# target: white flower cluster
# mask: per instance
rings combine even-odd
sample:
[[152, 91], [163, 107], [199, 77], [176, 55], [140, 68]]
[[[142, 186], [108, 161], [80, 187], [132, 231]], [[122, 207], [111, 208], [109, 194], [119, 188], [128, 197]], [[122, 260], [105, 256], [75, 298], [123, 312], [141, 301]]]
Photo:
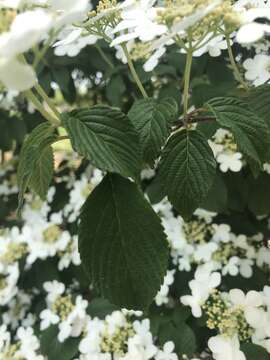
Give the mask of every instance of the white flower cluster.
[[[225, 173], [229, 171], [234, 172], [240, 172], [246, 164], [246, 162], [242, 153], [238, 149], [232, 133], [230, 131], [220, 128], [219, 128], [211, 138], [208, 142], [212, 150], [216, 160], [219, 165], [219, 168], [221, 172]], [[266, 162], [263, 167], [265, 172], [270, 173], [270, 165]]]
[[244, 164], [243, 163], [242, 155], [237, 149], [236, 144], [231, 133], [227, 130], [219, 128], [216, 132], [212, 138], [209, 142], [209, 144], [212, 149], [220, 169], [223, 172], [231, 171], [234, 172], [239, 172], [242, 168]]
[[25, 328], [26, 327], [19, 327], [16, 333], [16, 340], [12, 342], [11, 334], [7, 329], [6, 325], [0, 325], [0, 360], [14, 359], [35, 360], [44, 360], [43, 356], [39, 354], [39, 349], [40, 345], [38, 339], [34, 334], [33, 328], [29, 327]]
[[196, 271], [194, 279], [189, 282], [189, 286], [192, 294], [180, 297], [182, 303], [191, 307], [192, 313], [195, 317], [200, 317], [204, 314], [207, 318], [207, 326], [212, 330], [216, 330], [218, 335], [209, 339], [208, 345], [213, 354], [215, 360], [245, 360], [245, 355], [240, 349], [240, 342], [250, 342], [262, 346], [270, 353], [270, 306], [269, 302], [270, 286], [265, 286], [262, 292], [254, 291], [250, 291], [245, 294], [241, 289], [233, 289], [228, 292], [222, 292], [217, 289], [221, 282], [221, 278], [219, 272], [211, 272], [207, 266], [199, 266]]
[[[67, 184], [70, 190], [70, 200], [61, 212], [51, 212], [51, 205], [55, 192], [55, 187], [50, 189], [48, 195], [48, 201], [44, 203], [34, 197], [30, 201], [26, 203], [22, 211], [22, 217], [24, 224], [20, 229], [16, 226], [3, 230], [0, 235], [0, 306], [7, 305], [12, 306], [9, 301], [18, 293], [18, 288], [17, 283], [19, 279], [19, 264], [23, 259], [24, 263], [24, 270], [29, 271], [34, 264], [39, 260], [45, 260], [49, 258], [58, 258], [58, 270], [62, 271], [72, 265], [78, 266], [81, 262], [78, 250], [78, 235], [73, 235], [68, 231], [62, 229], [62, 225], [65, 221], [70, 222], [76, 221], [79, 213], [79, 209], [90, 192], [101, 178], [101, 171], [94, 171], [92, 178], [93, 182], [87, 181], [86, 174], [82, 176], [81, 180], [75, 180], [73, 184]], [[4, 194], [7, 197], [15, 192], [10, 191], [10, 186], [6, 186]]]
[[145, 71], [152, 71], [157, 64], [159, 59], [166, 51], [166, 47], [175, 44], [181, 48], [181, 52], [186, 53], [191, 47], [193, 56], [197, 57], [207, 53], [214, 57], [220, 56], [223, 50], [236, 41], [242, 44], [251, 43], [261, 39], [269, 30], [269, 25], [256, 23], [256, 19], [269, 17], [268, 8], [269, 1], [244, 0], [232, 1], [228, 0], [224, 1], [217, 0], [213, 1], [206, 0], [202, 1], [195, 0], [189, 1], [181, 0], [161, 3], [153, 0], [142, 1], [128, 0], [118, 5], [113, 1], [100, 1], [98, 8], [86, 23], [81, 25], [92, 35], [86, 37], [87, 41], [79, 36], [85, 32], [77, 29], [61, 42], [62, 48], [55, 51], [60, 55], [65, 54], [73, 56], [80, 50], [80, 42], [92, 44], [97, 40], [97, 36], [104, 39], [117, 49], [117, 56], [125, 63], [127, 62], [126, 53], [123, 46], [136, 58], [147, 58], [144, 67]]
[[172, 263], [181, 271], [190, 271], [193, 265], [197, 265], [206, 264], [213, 271], [220, 270], [223, 276], [228, 274], [232, 276], [240, 275], [245, 278], [249, 278], [252, 276], [254, 267], [266, 268], [270, 266], [270, 252], [263, 241], [263, 235], [259, 233], [251, 237], [241, 234], [237, 235], [232, 232], [229, 224], [219, 223], [215, 223], [215, 218], [216, 214], [200, 209], [196, 211], [192, 219], [187, 223], [179, 216], [174, 215], [170, 204], [165, 200], [161, 203], [154, 206], [155, 210], [160, 214], [164, 228], [168, 237], [171, 253]]
[[[0, 4], [0, 81], [4, 84], [7, 89], [22, 91], [29, 89], [36, 84], [36, 76], [34, 68], [26, 63], [22, 55], [35, 47], [38, 49], [38, 45], [42, 42], [48, 42], [49, 46], [52, 38], [61, 31], [75, 22], [83, 20], [86, 16], [89, 6], [88, 0], [80, 0], [75, 2], [68, 0], [64, 1], [60, 0], [41, 1], [37, 0], [21, 1], [16, 1], [2, 0]], [[37, 54], [36, 59], [38, 60], [40, 55]]]

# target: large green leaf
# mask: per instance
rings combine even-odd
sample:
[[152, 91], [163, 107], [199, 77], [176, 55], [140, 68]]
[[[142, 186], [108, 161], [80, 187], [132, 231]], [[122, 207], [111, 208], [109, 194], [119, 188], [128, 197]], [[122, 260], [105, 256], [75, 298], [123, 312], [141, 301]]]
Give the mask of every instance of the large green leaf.
[[168, 250], [165, 236], [159, 218], [133, 182], [115, 174], [108, 174], [90, 195], [83, 207], [79, 229], [79, 248], [83, 266], [90, 275], [95, 287], [99, 290], [103, 297], [107, 298], [112, 303], [124, 307], [136, 309], [147, 308], [160, 288], [166, 271], [168, 258]]
[[267, 159], [267, 155], [270, 144], [270, 131], [265, 122], [265, 121], [250, 110], [247, 104], [235, 98], [230, 97], [226, 98], [215, 98], [209, 101], [207, 105], [210, 110], [216, 117], [217, 122], [223, 127], [229, 130], [233, 133], [236, 142], [240, 151], [245, 154], [253, 170], [254, 174], [257, 174], [262, 165]]
[[184, 218], [190, 217], [194, 211], [202, 202], [205, 198], [213, 183], [215, 175], [216, 163], [212, 151], [207, 142], [206, 138], [199, 132], [194, 130], [190, 131], [183, 130], [174, 134], [169, 140], [162, 153], [160, 168], [160, 175], [166, 193], [170, 201]]
[[121, 111], [111, 107], [102, 105], [98, 105], [91, 108], [79, 109], [63, 115], [63, 123], [70, 137], [72, 145], [76, 151], [90, 160], [94, 165], [102, 170], [120, 174], [123, 176], [137, 178], [141, 167], [141, 154], [138, 136], [135, 129], [129, 119]]
[[54, 127], [47, 123], [42, 123], [36, 127], [26, 139], [23, 145], [20, 156], [18, 170], [19, 200], [19, 208], [22, 206], [23, 196], [28, 187], [32, 189], [44, 200], [53, 174], [53, 157], [52, 150], [50, 146], [55, 140], [57, 138]]
[[138, 133], [143, 152], [143, 158], [145, 162], [152, 165], [155, 159], [159, 156], [161, 149], [170, 133], [172, 123], [177, 118], [178, 106], [174, 99], [169, 98], [158, 101], [151, 98], [136, 101], [127, 115], [132, 122]]

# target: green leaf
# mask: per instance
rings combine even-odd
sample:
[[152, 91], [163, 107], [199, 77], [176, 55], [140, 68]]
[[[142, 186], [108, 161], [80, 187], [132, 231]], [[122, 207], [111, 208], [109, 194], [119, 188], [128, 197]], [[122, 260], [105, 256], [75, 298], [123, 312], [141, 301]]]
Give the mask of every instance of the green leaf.
[[225, 183], [221, 175], [217, 174], [214, 181], [212, 186], [208, 193], [206, 198], [202, 205], [202, 208], [207, 210], [209, 211], [221, 213], [226, 211], [227, 207], [228, 197], [228, 191]]
[[63, 115], [63, 123], [70, 137], [73, 148], [79, 153], [87, 158], [97, 167], [105, 171], [116, 173], [128, 177], [137, 178], [141, 167], [141, 155], [138, 136], [133, 126], [130, 121], [121, 111], [111, 107], [102, 105], [98, 105], [91, 108], [79, 109]]
[[269, 360], [269, 353], [262, 347], [261, 346], [250, 343], [246, 343], [241, 346], [241, 349], [244, 353], [246, 357], [246, 360], [252, 360], [256, 359], [261, 360]]
[[159, 101], [149, 98], [135, 102], [128, 114], [128, 116], [133, 124], [139, 135], [141, 145], [143, 152], [143, 158], [145, 162], [152, 165], [155, 159], [159, 156], [161, 149], [169, 135], [171, 130], [171, 125], [177, 116], [178, 108], [177, 104], [174, 99], [170, 98], [162, 99]]
[[134, 183], [117, 175], [108, 174], [90, 195], [83, 207], [79, 229], [79, 248], [83, 265], [93, 281], [94, 285], [104, 297], [114, 304], [123, 307], [135, 309], [147, 308], [160, 288], [167, 268], [168, 250], [166, 239], [159, 218], [145, 199]]
[[44, 356], [50, 360], [61, 359], [70, 360], [74, 358], [78, 352], [79, 338], [69, 338], [61, 344], [58, 340], [57, 337], [59, 331], [57, 326], [50, 326], [49, 328], [42, 332], [41, 339], [41, 351]]
[[196, 350], [196, 340], [195, 335], [191, 328], [183, 322], [179, 324], [175, 324], [174, 322], [170, 321], [165, 323], [160, 326], [159, 336], [159, 340], [162, 345], [168, 341], [173, 341], [175, 345], [175, 350], [180, 358], [184, 355], [192, 356]]
[[42, 199], [46, 199], [47, 192], [51, 181], [53, 176], [54, 166], [54, 160], [53, 151], [51, 146], [48, 146], [41, 150], [40, 155], [37, 160], [36, 165], [32, 172], [29, 182], [29, 187], [37, 193]]
[[263, 119], [259, 118], [256, 114], [249, 110], [249, 108], [247, 104], [235, 98], [230, 97], [226, 98], [215, 98], [209, 101], [207, 105], [210, 110], [216, 117], [218, 123], [224, 128], [230, 130], [233, 134], [236, 142], [240, 151], [245, 154], [252, 168], [254, 175], [256, 175], [261, 167], [266, 158], [267, 153], [266, 149], [269, 149], [270, 143], [270, 131]]
[[256, 215], [265, 215], [270, 213], [270, 175], [265, 173], [263, 173], [256, 179], [252, 178], [250, 179], [251, 181], [249, 189], [248, 198], [248, 206], [251, 212]]
[[92, 300], [91, 301], [87, 309], [87, 312], [92, 318], [97, 317], [100, 319], [104, 319], [106, 316], [110, 314], [114, 311], [119, 310], [119, 309], [117, 306], [113, 305], [108, 301], [106, 299], [100, 298], [96, 298]]
[[188, 131], [184, 130], [174, 134], [169, 140], [162, 153], [160, 167], [160, 175], [166, 193], [170, 201], [184, 218], [189, 218], [192, 214], [200, 205], [206, 197], [213, 183], [215, 175], [216, 163], [212, 151], [207, 142], [206, 138], [199, 131]]
[[46, 123], [42, 123], [36, 127], [24, 142], [21, 152], [19, 161], [18, 172], [19, 198], [19, 208], [21, 207], [24, 194], [28, 187], [32, 189], [44, 200], [53, 174], [53, 158], [52, 151], [50, 144], [54, 142], [57, 137], [55, 133], [55, 128]]
[[245, 93], [245, 97], [242, 99], [248, 104], [250, 109], [256, 114], [263, 119], [270, 129], [270, 100], [269, 102], [270, 94], [270, 85], [266, 84], [255, 88], [253, 88], [247, 93]]

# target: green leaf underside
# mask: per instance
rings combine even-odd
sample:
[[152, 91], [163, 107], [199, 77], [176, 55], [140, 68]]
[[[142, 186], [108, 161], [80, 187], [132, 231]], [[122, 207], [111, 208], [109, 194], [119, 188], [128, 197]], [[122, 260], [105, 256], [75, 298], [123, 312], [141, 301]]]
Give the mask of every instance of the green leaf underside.
[[159, 219], [134, 183], [115, 174], [108, 174], [90, 195], [82, 209], [79, 231], [79, 248], [83, 265], [91, 277], [94, 284], [100, 292], [102, 296], [106, 298], [112, 303], [123, 307], [135, 309], [143, 309], [148, 307], [161, 286], [167, 269], [168, 249], [165, 235]]
[[45, 199], [49, 185], [53, 175], [53, 168], [54, 166], [52, 149], [50, 145], [55, 141], [57, 137], [54, 133], [55, 129], [47, 123], [42, 123], [34, 129], [26, 139], [23, 145], [20, 156], [18, 170], [19, 200], [19, 210], [22, 204], [24, 194], [28, 187], [35, 191], [42, 199]]
[[63, 123], [69, 135], [73, 147], [78, 153], [87, 158], [97, 167], [105, 171], [121, 174], [123, 176], [137, 178], [141, 167], [141, 152], [137, 133], [129, 119], [120, 111], [116, 109], [101, 105], [98, 105], [91, 108], [87, 108], [73, 111], [63, 116]]
[[184, 218], [189, 218], [196, 209], [200, 205], [207, 195], [213, 183], [216, 170], [216, 163], [211, 149], [206, 139], [200, 132], [192, 130], [190, 131], [183, 130], [174, 134], [169, 140], [163, 151], [161, 158], [160, 171], [161, 180], [163, 184], [166, 193], [170, 201]]
[[251, 111], [247, 104], [235, 98], [216, 98], [209, 101], [207, 105], [210, 110], [216, 117], [217, 121], [222, 127], [227, 129], [233, 133], [236, 142], [240, 151], [245, 154], [254, 174], [257, 174], [262, 165], [267, 159], [267, 155], [270, 143], [270, 132], [264, 120]]
[[172, 123], [177, 118], [178, 106], [174, 99], [170, 98], [161, 99], [160, 101], [149, 98], [135, 102], [128, 114], [128, 116], [133, 124], [138, 133], [143, 152], [143, 158], [146, 163], [152, 165], [155, 159], [159, 156], [161, 149], [170, 133]]

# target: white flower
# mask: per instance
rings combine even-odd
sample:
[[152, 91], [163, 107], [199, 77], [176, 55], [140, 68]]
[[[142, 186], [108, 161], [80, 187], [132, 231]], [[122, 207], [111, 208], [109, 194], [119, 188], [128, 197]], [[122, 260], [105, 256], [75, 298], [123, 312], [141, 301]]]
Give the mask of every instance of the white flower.
[[161, 47], [154, 51], [154, 52], [148, 59], [144, 64], [143, 67], [146, 72], [149, 72], [153, 70], [158, 64], [159, 59], [161, 58], [166, 51], [166, 50], [165, 46], [161, 46]]
[[164, 277], [164, 281], [160, 289], [155, 298], [155, 301], [158, 306], [168, 303], [169, 299], [168, 300], [169, 286], [173, 284], [174, 280], [174, 276], [175, 270], [168, 270], [166, 276]]
[[65, 290], [65, 286], [64, 284], [57, 281], [58, 280], [54, 280], [52, 281], [44, 282], [43, 287], [46, 291], [48, 293], [47, 296], [47, 300], [51, 303], [53, 303], [59, 296], [63, 294]]
[[138, 38], [142, 41], [149, 41], [154, 39], [155, 37], [165, 33], [167, 29], [165, 25], [158, 24], [156, 21], [157, 9], [152, 6], [156, 0], [143, 0], [135, 1], [125, 0], [121, 5], [122, 10], [121, 12], [121, 16], [123, 20], [117, 25], [113, 31], [113, 33], [117, 33], [128, 30], [130, 31], [126, 34], [118, 36], [112, 41], [111, 46], [114, 46], [132, 39]]
[[270, 26], [266, 24], [256, 23], [256, 18], [263, 18], [270, 19], [270, 9], [264, 8], [255, 8], [247, 10], [243, 15], [242, 13], [242, 18], [243, 24], [239, 30], [236, 37], [237, 42], [244, 44], [248, 44], [253, 43], [261, 39], [265, 35], [270, 33]]
[[150, 49], [153, 50], [160, 48], [160, 47], [171, 43], [171, 40], [177, 35], [181, 36], [186, 35], [186, 30], [198, 22], [214, 10], [221, 2], [221, 0], [216, 0], [208, 4], [201, 6], [191, 15], [186, 17], [172, 26], [172, 27], [168, 32], [152, 43]]
[[29, 250], [29, 254], [27, 256], [27, 263], [30, 265], [34, 263], [38, 259], [44, 259], [55, 256], [59, 252], [64, 251], [71, 240], [71, 234], [67, 231], [63, 231], [57, 226], [52, 224], [45, 221], [44, 222], [40, 221], [40, 223], [36, 225], [28, 226], [23, 227], [24, 232], [28, 234], [28, 238], [25, 234]]
[[218, 247], [218, 245], [217, 244], [213, 242], [208, 242], [210, 243], [200, 244], [198, 245], [194, 251], [193, 255], [196, 262], [199, 263], [202, 261], [203, 262], [208, 262], [211, 260], [213, 253], [217, 251]]
[[23, 12], [16, 16], [8, 32], [2, 33], [0, 36], [0, 80], [8, 89], [22, 91], [30, 88], [36, 83], [36, 76], [32, 67], [19, 61], [16, 56], [29, 50], [34, 45], [43, 39], [45, 34], [49, 29], [52, 23], [52, 19], [51, 16], [41, 9]]
[[105, 325], [103, 321], [97, 318], [93, 319], [90, 319], [87, 324], [86, 331], [86, 335], [80, 342], [79, 347], [79, 351], [83, 354], [91, 356], [95, 355], [95, 354], [100, 352], [100, 347], [101, 335], [105, 329]]
[[253, 59], [249, 58], [244, 61], [243, 65], [246, 70], [245, 74], [245, 78], [250, 81], [256, 86], [262, 85], [270, 79], [270, 56], [262, 54], [257, 54]]
[[18, 290], [17, 285], [17, 284], [19, 277], [19, 267], [17, 262], [4, 268], [0, 265], [0, 279], [1, 283], [0, 292], [0, 305], [2, 306], [8, 304], [8, 303], [16, 294]]
[[66, 268], [67, 268], [72, 264], [76, 266], [80, 265], [81, 264], [81, 260], [80, 255], [78, 249], [78, 236], [73, 236], [73, 237], [70, 243], [67, 248], [62, 254], [59, 260], [58, 265], [58, 269], [61, 271]]
[[126, 319], [124, 315], [121, 311], [115, 311], [111, 314], [106, 316], [105, 320], [107, 324], [108, 328], [108, 332], [110, 335], [114, 333], [115, 332], [117, 328], [122, 327], [126, 324]]
[[214, 227], [215, 232], [213, 236], [213, 241], [227, 243], [230, 241], [231, 235], [231, 229], [229, 225], [225, 224], [221, 224], [217, 225], [218, 224], [213, 224], [213, 229]]
[[213, 354], [214, 359], [217, 360], [246, 360], [244, 353], [240, 350], [240, 346], [239, 341], [237, 335], [232, 338], [224, 337], [220, 335], [217, 336], [213, 337], [211, 337], [208, 342], [208, 345]]
[[252, 267], [254, 264], [253, 260], [249, 259], [239, 259], [239, 273], [245, 278], [251, 278], [253, 273], [253, 271]]
[[205, 46], [204, 46], [199, 49], [194, 51], [193, 56], [198, 57], [208, 52], [211, 57], [217, 57], [221, 55], [222, 51], [227, 49], [227, 43], [225, 39], [224, 40], [224, 35], [219, 35], [215, 37], [212, 40], [211, 38], [213, 35], [213, 33], [209, 33], [204, 40], [205, 42], [208, 38], [210, 39]]
[[167, 342], [166, 342], [163, 347], [163, 350], [159, 350], [155, 358], [155, 360], [178, 360], [178, 357], [173, 351], [175, 347], [173, 342], [171, 341]]
[[0, 81], [4, 84], [6, 88], [10, 90], [14, 90], [23, 91], [30, 88], [35, 84], [36, 80], [36, 75], [33, 69], [29, 66], [22, 63], [15, 59], [5, 59], [0, 57]]
[[32, 46], [42, 40], [46, 32], [50, 27], [52, 23], [52, 18], [47, 13], [42, 10], [38, 9], [39, 10], [27, 11], [16, 16], [12, 24], [11, 23], [10, 32], [4, 33], [0, 36], [0, 57], [2, 57], [10, 59], [21, 53], [23, 53], [30, 49]]
[[222, 274], [225, 275], [230, 274], [231, 276], [235, 276], [239, 273], [239, 269], [238, 267], [240, 258], [236, 256], [232, 256], [227, 263], [223, 268], [222, 270]]
[[41, 321], [40, 324], [40, 328], [42, 331], [46, 329], [51, 325], [54, 325], [59, 323], [60, 319], [60, 317], [51, 310], [49, 309], [45, 309], [41, 311], [40, 316]]
[[62, 26], [66, 24], [70, 24], [74, 22], [81, 21], [87, 16], [87, 11], [90, 9], [88, 0], [50, 0], [51, 8], [51, 9], [57, 13], [56, 24], [55, 22], [54, 26], [57, 25], [58, 27]]
[[17, 336], [20, 342], [20, 348], [18, 352], [17, 351], [16, 356], [21, 357], [28, 360], [40, 360], [45, 358], [41, 355], [37, 355], [36, 353], [40, 346], [38, 339], [34, 334], [34, 333], [33, 329], [29, 327], [27, 328], [20, 327], [17, 331]]
[[233, 305], [240, 307], [243, 309], [247, 322], [254, 328], [260, 327], [264, 312], [260, 308], [263, 304], [263, 299], [262, 295], [258, 292], [254, 291], [250, 291], [245, 295], [243, 291], [239, 289], [234, 289], [229, 292], [229, 298]]
[[189, 284], [190, 290], [191, 288], [192, 295], [182, 296], [180, 299], [183, 304], [191, 307], [191, 310], [194, 317], [202, 317], [202, 311], [201, 307], [205, 302], [208, 298], [212, 290], [219, 286], [221, 279], [221, 275], [216, 272], [211, 273], [199, 267], [196, 271], [194, 280], [190, 281]]
[[217, 161], [220, 165], [220, 169], [222, 172], [226, 172], [229, 170], [233, 171], [234, 172], [239, 172], [241, 169], [243, 165], [241, 160], [242, 158], [242, 154], [238, 152], [234, 153], [222, 153], [218, 155], [216, 159]]
[[66, 55], [70, 57], [74, 57], [78, 55], [81, 50], [88, 45], [96, 44], [98, 37], [92, 34], [88, 35], [83, 35], [82, 30], [74, 27], [70, 27], [63, 30], [58, 37], [59, 39], [54, 45], [54, 53], [58, 56], [62, 56]]
[[7, 326], [5, 325], [1, 325], [0, 328], [0, 351], [4, 348], [5, 344], [5, 343], [9, 343], [11, 338], [11, 336], [10, 332], [7, 331]]
[[153, 343], [153, 339], [152, 335], [150, 331], [150, 323], [148, 319], [144, 319], [142, 322], [136, 321], [133, 323], [133, 327], [136, 333], [136, 335], [128, 340], [128, 353], [133, 356], [139, 356], [135, 359], [149, 360], [156, 354], [157, 350], [156, 346]]

